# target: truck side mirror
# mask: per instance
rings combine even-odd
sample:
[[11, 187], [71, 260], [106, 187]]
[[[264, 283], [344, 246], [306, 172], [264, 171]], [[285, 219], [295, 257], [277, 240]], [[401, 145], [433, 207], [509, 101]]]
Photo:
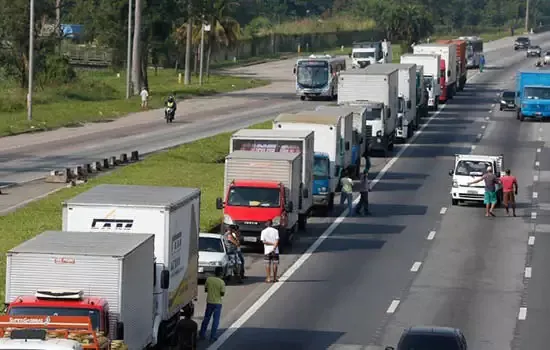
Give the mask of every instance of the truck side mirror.
[[165, 290], [169, 288], [170, 276], [169, 270], [162, 270], [161, 275], [161, 289], [163, 289]]
[[116, 324], [115, 329], [116, 327], [116, 335], [114, 340], [124, 340], [124, 323], [119, 321], [117, 321]]
[[289, 213], [292, 213], [294, 208], [293, 207], [293, 202], [292, 201], [288, 202], [285, 206], [285, 211]]
[[452, 176], [454, 175], [454, 170], [449, 170], [449, 175]]
[[350, 150], [350, 143], [348, 140], [345, 144], [345, 149], [346, 151]]
[[219, 196], [216, 200], [216, 208], [219, 210], [223, 209], [224, 207], [223, 199], [220, 197]]
[[411, 100], [408, 100], [407, 103], [407, 108], [410, 109], [412, 108], [412, 104]]
[[303, 196], [304, 198], [308, 198], [309, 196], [309, 191], [306, 187], [303, 191]]
[[447, 77], [450, 77], [451, 75], [451, 70], [448, 70], [447, 73]]

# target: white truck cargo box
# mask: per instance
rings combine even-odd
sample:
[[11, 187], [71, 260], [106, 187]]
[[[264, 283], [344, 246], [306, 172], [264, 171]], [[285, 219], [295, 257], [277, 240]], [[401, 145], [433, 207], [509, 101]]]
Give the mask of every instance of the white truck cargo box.
[[[159, 312], [163, 320], [167, 320], [178, 314], [182, 308], [192, 303], [198, 294], [198, 239], [200, 219], [200, 190], [195, 188], [150, 186], [118, 185], [99, 185], [63, 203], [63, 231], [70, 231], [148, 233], [155, 234], [155, 254], [157, 267], [155, 293]], [[162, 270], [169, 270], [170, 282], [168, 291], [161, 289], [160, 277]]]
[[446, 78], [447, 86], [457, 83], [457, 75], [458, 71], [457, 68], [457, 64], [456, 44], [453, 43], [449, 44], [435, 44], [431, 43], [429, 44], [420, 44], [413, 47], [414, 54], [439, 54], [441, 58], [445, 63], [446, 69]]
[[[34, 296], [37, 291], [46, 290], [80, 290], [84, 292], [84, 296], [105, 298], [110, 306], [110, 333], [115, 334], [116, 321], [124, 322], [125, 340], [130, 349], [143, 349], [151, 342], [153, 329], [153, 314], [154, 296], [153, 292], [154, 238], [153, 234], [137, 234], [102, 232], [93, 233], [87, 232], [69, 232], [47, 231], [9, 250], [7, 254], [5, 302], [12, 303], [20, 296]], [[60, 309], [59, 316], [76, 316], [63, 314]]]

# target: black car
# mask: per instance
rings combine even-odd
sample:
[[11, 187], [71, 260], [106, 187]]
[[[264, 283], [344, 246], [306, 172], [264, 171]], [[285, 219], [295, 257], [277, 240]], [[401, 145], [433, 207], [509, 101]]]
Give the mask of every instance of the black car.
[[530, 39], [526, 37], [519, 37], [515, 40], [514, 45], [514, 50], [526, 50], [531, 44]]
[[[411, 350], [415, 349], [430, 350], [467, 350], [468, 348], [466, 340], [462, 332], [456, 328], [422, 326], [420, 327], [412, 327], [404, 331], [397, 346], [397, 350]], [[386, 347], [385, 350], [396, 350], [392, 347]]]
[[501, 93], [500, 100], [500, 111], [507, 110], [514, 110], [516, 109], [515, 98], [515, 92], [513, 91], [505, 91]]

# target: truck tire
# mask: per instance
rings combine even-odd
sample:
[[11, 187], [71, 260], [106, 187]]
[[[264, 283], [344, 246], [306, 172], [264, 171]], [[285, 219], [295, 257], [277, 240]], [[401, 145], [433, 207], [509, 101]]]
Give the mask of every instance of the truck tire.
[[306, 230], [307, 222], [307, 215], [305, 214], [299, 214], [298, 219], [298, 228], [300, 231], [304, 231]]
[[523, 122], [525, 118], [523, 114], [521, 113], [520, 112], [519, 117], [520, 122]]

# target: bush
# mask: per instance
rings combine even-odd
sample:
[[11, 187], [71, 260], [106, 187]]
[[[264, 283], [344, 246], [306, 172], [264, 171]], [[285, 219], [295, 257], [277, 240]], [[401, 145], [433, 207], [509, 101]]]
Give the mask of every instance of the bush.
[[42, 63], [42, 66], [37, 78], [38, 84], [42, 87], [46, 86], [66, 84], [76, 80], [76, 71], [70, 66], [68, 57], [56, 55], [47, 55]]

